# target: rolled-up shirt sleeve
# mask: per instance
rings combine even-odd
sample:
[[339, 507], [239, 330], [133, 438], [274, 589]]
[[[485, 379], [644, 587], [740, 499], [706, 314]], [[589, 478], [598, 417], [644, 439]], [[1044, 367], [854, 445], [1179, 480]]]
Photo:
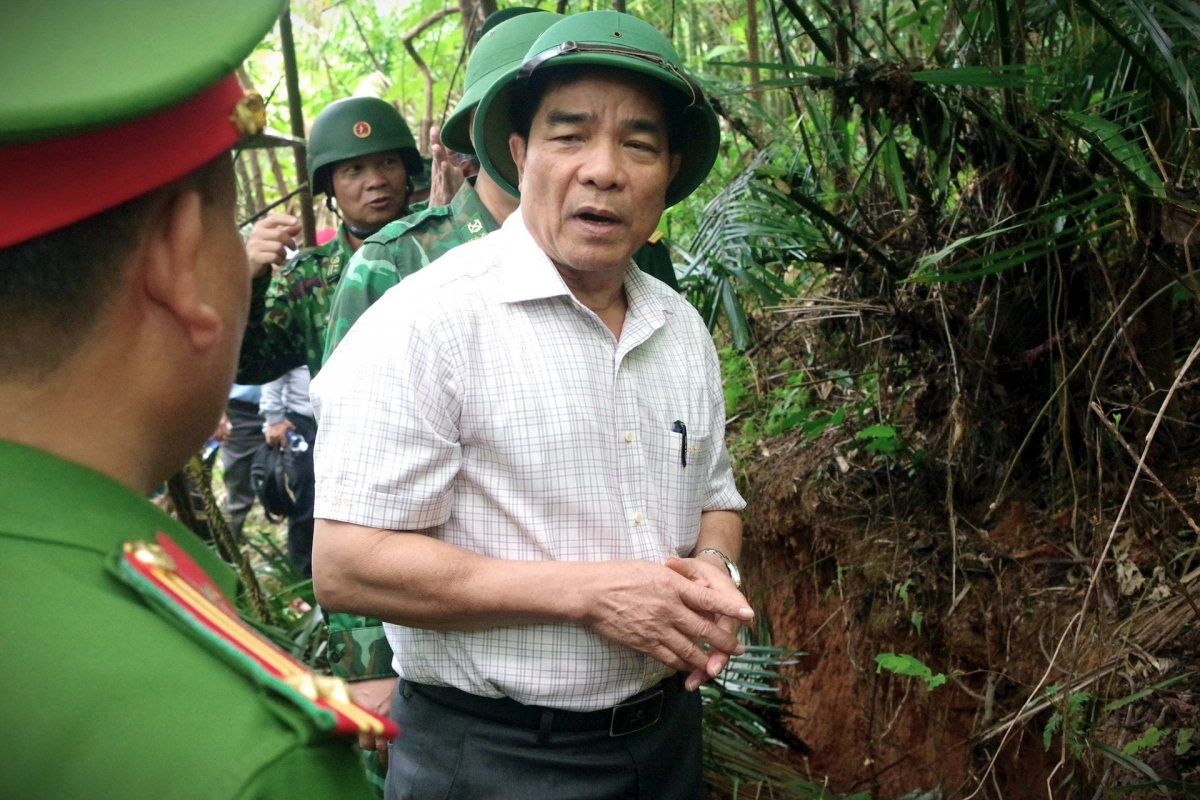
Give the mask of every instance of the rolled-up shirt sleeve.
[[710, 345], [707, 352], [706, 365], [707, 388], [711, 410], [712, 439], [714, 446], [709, 450], [708, 479], [702, 506], [702, 511], [715, 511], [719, 510], [740, 511], [747, 504], [736, 488], [730, 455], [725, 444], [725, 399], [719, 361], [715, 349]]
[[445, 523], [451, 513], [454, 479], [462, 463], [458, 427], [461, 382], [456, 368], [454, 338], [443, 324], [433, 323], [411, 304], [394, 302], [377, 304], [359, 320], [311, 386], [311, 397], [319, 425], [314, 461], [316, 476], [315, 517], [377, 528], [408, 531], [428, 529]]

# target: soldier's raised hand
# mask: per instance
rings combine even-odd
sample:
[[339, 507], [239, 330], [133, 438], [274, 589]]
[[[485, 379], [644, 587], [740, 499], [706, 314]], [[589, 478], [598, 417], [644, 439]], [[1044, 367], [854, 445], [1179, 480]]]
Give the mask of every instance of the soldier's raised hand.
[[448, 206], [465, 179], [457, 153], [450, 150], [440, 141], [440, 129], [435, 127], [430, 130], [431, 153], [432, 157], [429, 208]]
[[301, 232], [300, 221], [294, 216], [286, 214], [272, 214], [255, 223], [246, 244], [247, 255], [250, 265], [252, 277], [256, 278], [262, 275], [269, 267], [281, 265], [287, 260], [287, 251], [298, 249], [295, 237]]

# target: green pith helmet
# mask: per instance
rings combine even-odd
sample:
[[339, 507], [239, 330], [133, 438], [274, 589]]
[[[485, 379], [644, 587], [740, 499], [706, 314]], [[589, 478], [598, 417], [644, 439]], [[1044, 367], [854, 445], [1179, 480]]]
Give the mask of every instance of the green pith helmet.
[[572, 15], [555, 24], [539, 37], [527, 53], [522, 67], [497, 78], [478, 105], [474, 126], [477, 153], [483, 167], [491, 177], [511, 194], [518, 197], [518, 174], [509, 149], [509, 136], [513, 129], [510, 117], [511, 94], [518, 80], [525, 80], [535, 72], [572, 65], [593, 65], [629, 70], [649, 76], [683, 97], [686, 104], [680, 126], [680, 141], [672, 144], [683, 154], [680, 169], [666, 191], [666, 206], [682, 201], [704, 181], [716, 159], [720, 136], [716, 114], [704, 94], [687, 75], [676, 52], [667, 39], [654, 27], [628, 14], [611, 11], [596, 11]]
[[529, 9], [505, 9], [488, 17], [488, 21], [508, 10], [527, 12], [509, 17], [485, 33], [480, 39], [468, 62], [464, 83], [463, 95], [452, 114], [448, 117], [441, 131], [441, 140], [449, 149], [462, 153], [475, 153], [475, 148], [471, 143], [469, 128], [471, 113], [495, 80], [504, 77], [520, 68], [530, 47], [551, 26], [564, 19], [563, 15]]
[[307, 166], [313, 195], [332, 192], [329, 167], [337, 162], [366, 155], [398, 149], [409, 177], [420, 175], [424, 168], [410, 129], [396, 109], [386, 101], [372, 97], [352, 97], [330, 103], [315, 119], [309, 135], [307, 155]]
[[549, 13], [536, 8], [516, 6], [498, 10], [488, 15], [478, 34], [481, 38], [501, 23], [521, 15], [533, 13]]

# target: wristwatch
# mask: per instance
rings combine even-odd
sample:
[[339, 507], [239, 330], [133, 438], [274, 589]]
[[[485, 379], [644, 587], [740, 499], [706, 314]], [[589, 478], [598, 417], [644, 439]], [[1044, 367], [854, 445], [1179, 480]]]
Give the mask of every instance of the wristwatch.
[[721, 559], [725, 564], [731, 579], [738, 591], [742, 591], [743, 587], [739, 569], [735, 562], [722, 552], [713, 548], [706, 548], [694, 553], [694, 557], [705, 554], [714, 555]]

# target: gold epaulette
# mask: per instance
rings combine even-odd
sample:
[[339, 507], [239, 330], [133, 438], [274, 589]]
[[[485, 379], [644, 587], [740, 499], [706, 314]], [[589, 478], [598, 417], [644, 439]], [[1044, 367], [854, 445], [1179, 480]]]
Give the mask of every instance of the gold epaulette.
[[227, 661], [257, 683], [291, 700], [323, 729], [346, 735], [368, 734], [395, 737], [398, 730], [392, 721], [361, 708], [350, 699], [345, 683], [338, 678], [317, 674], [269, 641], [243, 621], [205, 572], [167, 536], [158, 532], [156, 544], [142, 541], [125, 543], [117, 560], [117, 574], [157, 609], [178, 621], [205, 645], [219, 649]]

